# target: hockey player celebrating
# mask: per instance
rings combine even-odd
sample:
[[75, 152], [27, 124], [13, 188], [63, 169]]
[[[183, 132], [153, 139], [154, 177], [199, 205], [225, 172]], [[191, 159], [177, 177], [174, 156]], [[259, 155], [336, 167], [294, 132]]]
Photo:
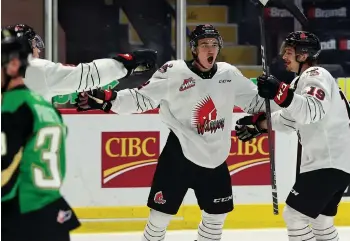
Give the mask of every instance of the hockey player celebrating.
[[[337, 212], [337, 207], [347, 186], [350, 182], [350, 108], [348, 103], [332, 75], [325, 69], [316, 65], [317, 59], [321, 51], [320, 41], [314, 34], [302, 31], [289, 33], [281, 47], [281, 53], [287, 70], [299, 74], [290, 85], [278, 80], [273, 76], [259, 76], [258, 81], [258, 90], [261, 97], [273, 100], [283, 109], [272, 113], [272, 128], [278, 131], [290, 132], [296, 131], [303, 149], [301, 160], [300, 173], [286, 201], [286, 205], [283, 216], [287, 226], [290, 241], [299, 241], [304, 240], [317, 241], [324, 240], [335, 241], [339, 239], [337, 231], [334, 225], [334, 217]], [[266, 122], [260, 113], [259, 120], [254, 116], [248, 116], [238, 120], [236, 127], [239, 139], [246, 141], [259, 134], [260, 130], [266, 129]]]
[[211, 240], [220, 240], [225, 219], [227, 215], [233, 208], [231, 180], [226, 161], [231, 145], [232, 110], [235, 105], [239, 106], [248, 112], [255, 113], [262, 110], [263, 103], [257, 94], [257, 87], [248, 79], [244, 77], [236, 67], [224, 62], [216, 62], [217, 57], [223, 45], [223, 41], [218, 31], [211, 25], [198, 25], [190, 35], [190, 45], [193, 56], [192, 61], [176, 60], [167, 62], [141, 87], [133, 89], [127, 89], [116, 92], [97, 89], [80, 94], [77, 101], [78, 110], [101, 109], [107, 112], [111, 111], [121, 114], [141, 113], [156, 108], [160, 104], [160, 117], [170, 130], [166, 144], [159, 158], [148, 199], [148, 207], [152, 208], [144, 233], [143, 240], [149, 241], [163, 240], [172, 215], [176, 214], [188, 189], [192, 187], [197, 198], [199, 206], [202, 211], [202, 219], [198, 228], [198, 241]]
[[126, 54], [120, 54], [112, 58], [108, 58], [95, 60], [90, 63], [82, 63], [77, 66], [68, 66], [42, 59], [39, 58], [39, 54], [44, 47], [44, 43], [38, 34], [30, 27], [24, 24], [17, 24], [6, 28], [16, 32], [18, 37], [23, 36], [27, 38], [32, 49], [34, 58], [31, 62], [25, 74], [25, 83], [27, 87], [43, 96], [51, 102], [53, 96], [59, 95], [70, 94], [76, 91], [82, 91], [87, 89], [105, 86], [116, 79], [120, 79], [129, 75], [136, 70], [140, 72], [147, 71], [154, 68], [156, 61], [156, 52], [152, 50], [138, 50], [132, 53]]
[[32, 51], [26, 39], [17, 38], [15, 33], [6, 29], [1, 32], [2, 39], [1, 44], [2, 71], [1, 86], [2, 95], [1, 110], [1, 166], [2, 170], [1, 177], [2, 224], [1, 229], [1, 239], [5, 241], [25, 241], [29, 240], [42, 241], [70, 241], [69, 232], [80, 225], [73, 211], [61, 195], [59, 190], [65, 174], [65, 148], [66, 128], [59, 113], [42, 97], [27, 89], [22, 79], [28, 64], [28, 57]]

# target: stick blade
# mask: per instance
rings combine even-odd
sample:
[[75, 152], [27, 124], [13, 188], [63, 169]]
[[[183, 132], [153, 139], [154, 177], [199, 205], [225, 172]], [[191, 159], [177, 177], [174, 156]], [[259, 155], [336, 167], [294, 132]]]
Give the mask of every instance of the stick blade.
[[274, 1], [279, 2], [284, 5], [284, 6], [299, 22], [304, 28], [307, 28], [309, 23], [307, 18], [302, 11], [302, 10], [297, 7], [292, 0], [276, 0]]
[[264, 6], [266, 6], [269, 1], [270, 0], [259, 0], [260, 3]]

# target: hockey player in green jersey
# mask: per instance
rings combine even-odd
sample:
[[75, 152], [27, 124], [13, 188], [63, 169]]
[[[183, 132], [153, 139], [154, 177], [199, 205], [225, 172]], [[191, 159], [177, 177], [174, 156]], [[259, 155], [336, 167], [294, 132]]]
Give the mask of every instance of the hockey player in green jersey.
[[8, 30], [1, 30], [2, 39], [1, 54], [2, 66], [1, 89], [2, 93], [1, 102], [1, 162], [2, 172], [1, 176], [2, 220], [1, 234], [4, 241], [70, 241], [69, 232], [80, 225], [72, 209], [60, 194], [60, 188], [65, 175], [65, 148], [66, 128], [59, 113], [42, 97], [27, 89], [23, 81], [23, 76], [28, 65], [28, 57], [32, 51], [27, 39], [16, 38], [15, 33]]

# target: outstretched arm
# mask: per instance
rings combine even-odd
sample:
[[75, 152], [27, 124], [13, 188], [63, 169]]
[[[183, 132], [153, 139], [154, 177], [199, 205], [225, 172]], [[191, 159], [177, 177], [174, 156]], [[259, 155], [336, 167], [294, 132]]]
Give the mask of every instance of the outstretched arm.
[[131, 89], [126, 89], [119, 91], [107, 91], [98, 89], [79, 94], [79, 98], [77, 99], [78, 111], [82, 111], [92, 109], [100, 109], [107, 112], [111, 110], [119, 114], [141, 113], [157, 107], [162, 99], [167, 99], [169, 92], [169, 85], [168, 72], [162, 70], [170, 63], [168, 63], [154, 73], [152, 77], [140, 87]]
[[36, 59], [32, 60], [29, 67], [27, 68], [25, 78], [25, 84], [34, 91], [42, 95], [47, 99], [50, 99], [54, 96], [68, 94], [72, 93], [76, 91], [80, 92], [89, 89], [107, 85], [114, 80], [123, 78], [129, 74], [140, 65], [147, 65], [146, 69], [152, 68], [154, 66], [156, 58], [156, 52], [152, 50], [140, 50], [130, 54], [121, 54], [113, 58], [107, 59], [101, 59], [95, 60], [89, 63], [81, 63], [77, 66], [69, 66], [42, 59]]

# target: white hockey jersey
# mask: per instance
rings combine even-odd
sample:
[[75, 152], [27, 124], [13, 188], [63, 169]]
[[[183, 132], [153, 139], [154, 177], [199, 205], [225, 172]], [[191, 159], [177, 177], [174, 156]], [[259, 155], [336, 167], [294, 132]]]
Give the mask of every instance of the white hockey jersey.
[[300, 78], [295, 78], [291, 84], [291, 88], [295, 90], [295, 94], [290, 106], [276, 112], [272, 113], [272, 128], [278, 131], [290, 132], [291, 131], [297, 131], [299, 140], [303, 147], [300, 171], [301, 173], [324, 168], [335, 168], [350, 173], [350, 107], [344, 96], [340, 94], [339, 88], [334, 78], [326, 69], [319, 67], [310, 67], [301, 74]]
[[257, 94], [257, 87], [249, 79], [245, 78], [237, 68], [227, 63], [221, 62], [217, 63], [217, 73], [210, 79], [203, 79], [189, 69], [184, 60], [176, 60], [168, 62], [164, 65], [140, 88], [122, 90], [118, 92], [117, 98], [113, 103], [111, 110], [119, 114], [139, 113], [156, 108], [160, 104], [160, 116], [162, 120], [176, 135], [179, 139], [183, 152], [187, 159], [200, 166], [211, 168], [215, 168], [224, 162], [228, 157], [231, 144], [232, 116], [232, 111], [234, 106], [239, 106], [247, 112], [252, 113], [263, 111], [265, 107], [264, 102]]
[[113, 59], [99, 59], [89, 63], [82, 63], [77, 66], [67, 66], [60, 63], [56, 63], [43, 59], [35, 58], [30, 61], [30, 64], [26, 70], [24, 82], [28, 88], [41, 95], [50, 102], [53, 96], [59, 95], [70, 94], [76, 91], [80, 92], [88, 89], [106, 85], [110, 83], [114, 80], [123, 78], [127, 74], [127, 70], [125, 69], [123, 64]]

